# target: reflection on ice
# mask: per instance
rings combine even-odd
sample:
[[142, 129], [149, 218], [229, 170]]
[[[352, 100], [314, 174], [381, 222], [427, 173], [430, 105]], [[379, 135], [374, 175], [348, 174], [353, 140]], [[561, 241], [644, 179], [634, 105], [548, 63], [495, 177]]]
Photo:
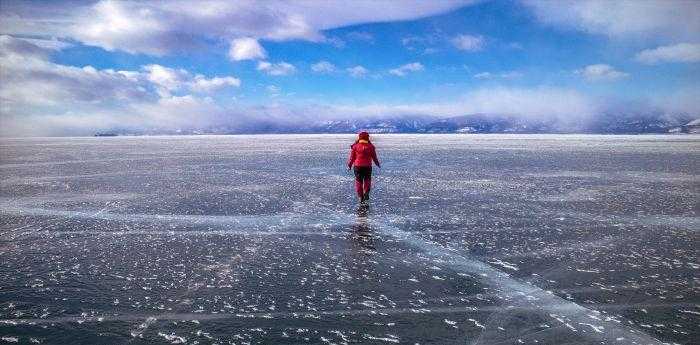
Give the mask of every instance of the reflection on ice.
[[359, 206], [356, 211], [356, 220], [351, 228], [352, 230], [349, 237], [362, 251], [368, 254], [373, 253], [375, 249], [374, 244], [374, 235], [370, 226], [368, 217], [369, 215], [369, 205], [364, 204]]

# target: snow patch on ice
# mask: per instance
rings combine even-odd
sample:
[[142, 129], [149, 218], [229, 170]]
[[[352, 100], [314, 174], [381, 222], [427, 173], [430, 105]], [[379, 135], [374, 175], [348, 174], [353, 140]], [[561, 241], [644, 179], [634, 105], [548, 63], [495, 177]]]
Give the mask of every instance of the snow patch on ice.
[[387, 342], [396, 343], [400, 343], [400, 339], [398, 337], [391, 335], [387, 334], [387, 337], [375, 337], [371, 335], [367, 334], [366, 334], [363, 336], [367, 339], [372, 340], [377, 340]]
[[164, 334], [166, 333], [159, 332], [158, 335], [164, 338], [172, 344], [182, 344], [187, 342], [187, 339], [183, 337], [175, 335], [174, 333], [168, 334]]

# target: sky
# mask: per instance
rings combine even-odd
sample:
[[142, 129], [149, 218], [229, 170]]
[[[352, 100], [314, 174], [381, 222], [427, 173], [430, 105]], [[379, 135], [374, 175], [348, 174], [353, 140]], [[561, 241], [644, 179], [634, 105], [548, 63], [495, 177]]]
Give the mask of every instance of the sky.
[[557, 1], [512, 0], [508, 1], [226, 1], [0, 1], [0, 136], [42, 136], [87, 135], [115, 128], [197, 129], [225, 126], [234, 127], [260, 120], [291, 124], [365, 117], [393, 117], [411, 115], [446, 117], [480, 113], [570, 119], [626, 113], [656, 112], [700, 116], [700, 1], [659, 0], [609, 1], [605, 0]]

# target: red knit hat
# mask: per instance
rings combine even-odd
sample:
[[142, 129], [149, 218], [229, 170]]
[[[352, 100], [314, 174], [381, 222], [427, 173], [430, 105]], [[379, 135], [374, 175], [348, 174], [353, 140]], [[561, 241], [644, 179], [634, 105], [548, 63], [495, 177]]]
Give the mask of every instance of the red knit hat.
[[369, 133], [365, 131], [363, 131], [358, 134], [359, 140], [369, 140]]

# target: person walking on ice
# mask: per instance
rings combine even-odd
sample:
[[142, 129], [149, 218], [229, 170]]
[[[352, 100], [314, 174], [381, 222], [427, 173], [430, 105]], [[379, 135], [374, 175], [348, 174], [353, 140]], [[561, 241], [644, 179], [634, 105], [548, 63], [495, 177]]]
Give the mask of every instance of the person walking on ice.
[[358, 134], [358, 139], [351, 146], [349, 158], [347, 162], [348, 170], [354, 167], [355, 183], [355, 189], [361, 203], [368, 202], [371, 186], [372, 162], [379, 168], [381, 168], [376, 152], [375, 147], [370, 141], [368, 132], [363, 131]]

